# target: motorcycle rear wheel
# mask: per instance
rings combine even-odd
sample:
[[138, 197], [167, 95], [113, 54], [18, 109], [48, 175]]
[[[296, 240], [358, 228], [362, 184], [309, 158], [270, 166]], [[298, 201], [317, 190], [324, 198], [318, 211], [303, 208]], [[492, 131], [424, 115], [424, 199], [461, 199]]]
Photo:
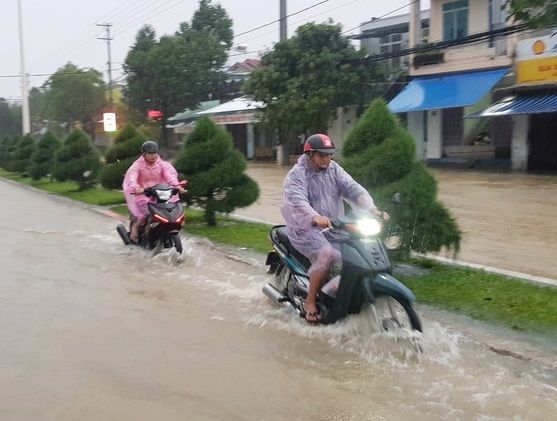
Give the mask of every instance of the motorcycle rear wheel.
[[173, 243], [178, 253], [182, 254], [183, 250], [181, 239], [182, 238], [178, 235], [180, 234], [172, 234], [171, 237]]
[[373, 309], [376, 321], [381, 331], [394, 331], [403, 329], [410, 330], [416, 330], [422, 332], [422, 327], [420, 319], [411, 303], [402, 297], [385, 295], [377, 298], [373, 305]]

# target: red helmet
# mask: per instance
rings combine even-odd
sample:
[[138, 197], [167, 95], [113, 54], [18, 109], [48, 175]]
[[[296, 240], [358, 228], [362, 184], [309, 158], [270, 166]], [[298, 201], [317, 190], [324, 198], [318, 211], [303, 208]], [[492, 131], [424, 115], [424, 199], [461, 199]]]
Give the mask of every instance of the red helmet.
[[315, 151], [333, 154], [335, 151], [335, 147], [332, 141], [327, 135], [323, 134], [314, 134], [307, 138], [303, 149], [304, 153]]

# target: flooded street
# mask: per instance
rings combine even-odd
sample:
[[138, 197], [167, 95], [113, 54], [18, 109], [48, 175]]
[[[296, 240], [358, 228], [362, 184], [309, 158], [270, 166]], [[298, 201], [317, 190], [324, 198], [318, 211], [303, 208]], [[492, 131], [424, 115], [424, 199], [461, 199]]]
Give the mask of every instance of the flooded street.
[[272, 305], [260, 291], [267, 279], [262, 256], [216, 246], [203, 239], [185, 238], [182, 258], [170, 250], [157, 256], [123, 246], [114, 228], [117, 221], [74, 203], [0, 180], [0, 194], [4, 197], [0, 225], [0, 264], [3, 270], [0, 283], [0, 412], [5, 420], [165, 420], [184, 419], [207, 420], [369, 420], [552, 419], [557, 411], [557, 361], [555, 344], [526, 342], [512, 333], [498, 331], [459, 317], [418, 306], [426, 331], [419, 339], [423, 352], [417, 352], [410, 338], [378, 334], [368, 312], [332, 326], [313, 327]]
[[[554, 221], [557, 217], [557, 176], [547, 176], [518, 173], [496, 173], [440, 169], [429, 169], [438, 182], [438, 197], [456, 219], [463, 233], [461, 249], [457, 259], [463, 261], [557, 280], [557, 225]], [[238, 215], [273, 223], [283, 223], [279, 208], [283, 180], [290, 168], [282, 166], [265, 164], [252, 164], [247, 167], [249, 175], [260, 182], [261, 194], [257, 204], [238, 211]]]

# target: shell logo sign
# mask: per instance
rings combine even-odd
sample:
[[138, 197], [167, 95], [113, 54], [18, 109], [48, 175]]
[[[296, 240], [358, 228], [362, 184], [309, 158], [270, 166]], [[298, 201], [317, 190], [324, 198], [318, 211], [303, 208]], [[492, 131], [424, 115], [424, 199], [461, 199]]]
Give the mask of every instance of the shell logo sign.
[[537, 55], [542, 54], [545, 50], [545, 43], [541, 40], [536, 40], [533, 45], [532, 48], [533, 52]]
[[551, 82], [557, 82], [557, 33], [552, 34], [554, 35], [522, 40], [517, 43], [516, 70], [518, 84], [544, 83]]

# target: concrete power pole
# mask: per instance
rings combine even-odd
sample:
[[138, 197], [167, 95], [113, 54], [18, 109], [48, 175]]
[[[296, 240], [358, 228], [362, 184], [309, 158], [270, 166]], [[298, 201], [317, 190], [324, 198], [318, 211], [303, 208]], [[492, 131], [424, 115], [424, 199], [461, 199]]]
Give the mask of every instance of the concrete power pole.
[[286, 4], [286, 0], [280, 0], [280, 34], [279, 41], [283, 41], [287, 39], [287, 30], [286, 11], [287, 7]]
[[[289, 154], [290, 148], [290, 140], [287, 136], [287, 138], [281, 139], [281, 141], [277, 148], [277, 164], [282, 165], [290, 165], [290, 158]], [[286, 0], [280, 0], [279, 13], [280, 20], [279, 33], [279, 41], [285, 41], [287, 38], [287, 11]], [[288, 136], [288, 133], [283, 135]]]
[[110, 35], [110, 31], [112, 24], [108, 23], [103, 24], [96, 24], [96, 26], [100, 26], [105, 28], [106, 32], [106, 37], [98, 37], [98, 39], [106, 41], [107, 45], [108, 58], [107, 65], [108, 69], [109, 89], [109, 105], [113, 106], [112, 83], [111, 57], [111, 48], [110, 43], [112, 39]]
[[27, 75], [25, 69], [24, 50], [22, 21], [21, 0], [18, 0], [18, 12], [19, 34], [20, 58], [20, 71], [21, 83], [22, 105], [22, 131], [23, 135], [30, 133], [30, 120], [29, 103], [28, 92]]

